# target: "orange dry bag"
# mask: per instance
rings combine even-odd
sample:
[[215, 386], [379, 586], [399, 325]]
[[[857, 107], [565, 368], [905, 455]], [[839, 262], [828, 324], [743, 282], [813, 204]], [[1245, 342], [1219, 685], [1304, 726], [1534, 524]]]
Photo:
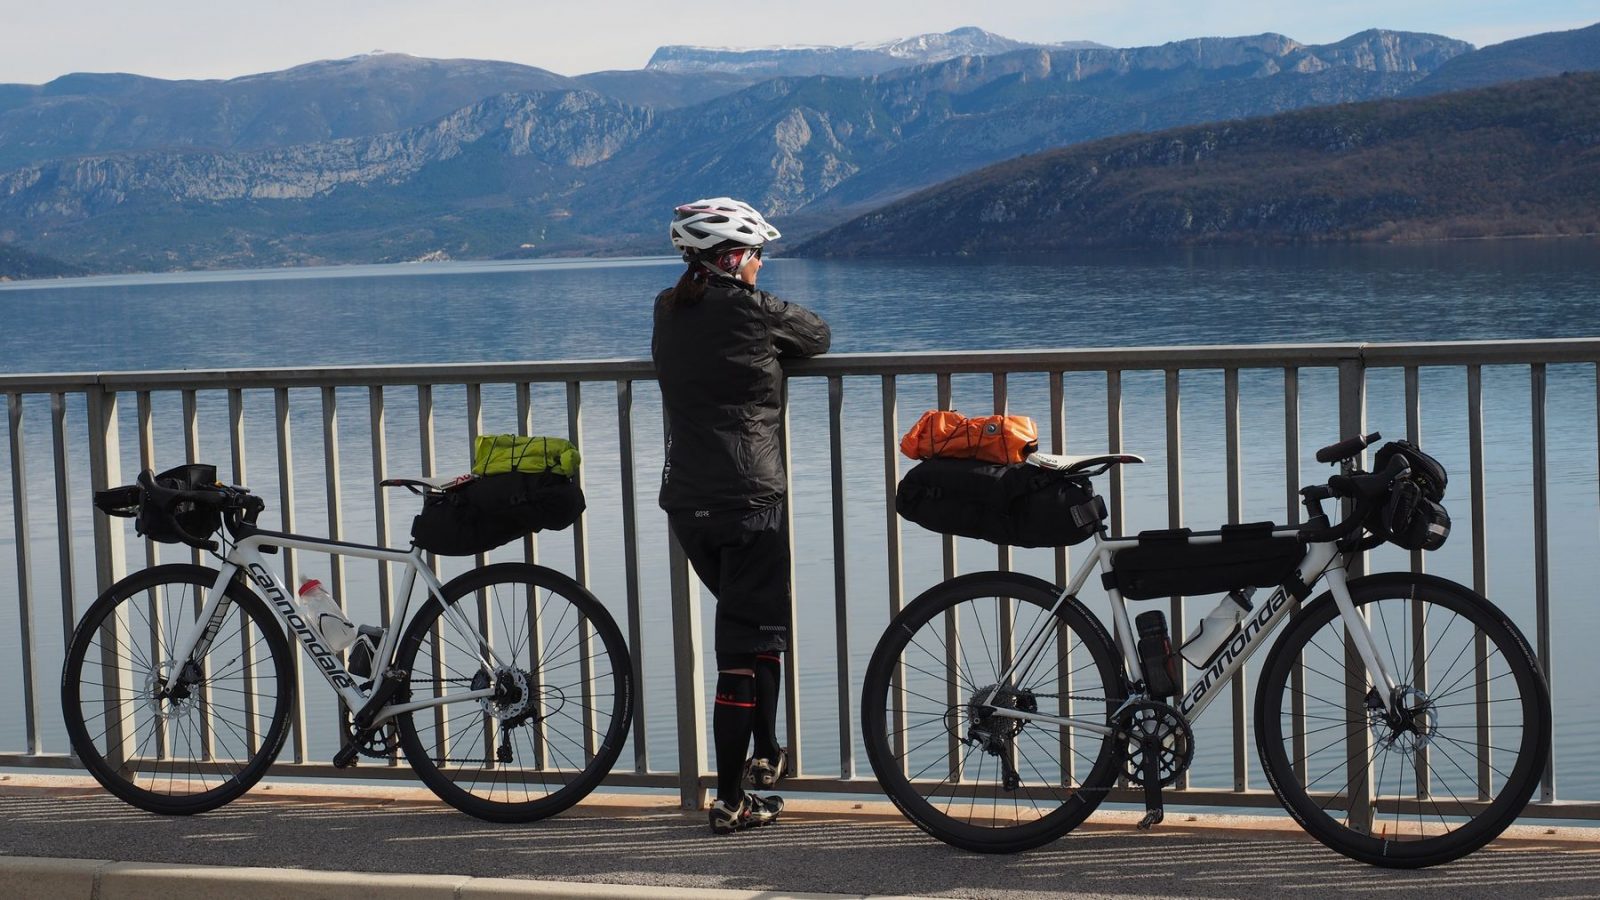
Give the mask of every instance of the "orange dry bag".
[[999, 414], [972, 419], [952, 410], [929, 410], [923, 414], [902, 439], [900, 447], [902, 453], [912, 459], [925, 459], [933, 457], [958, 458], [973, 458], [997, 464], [1018, 464], [1037, 449], [1037, 428], [1031, 417]]

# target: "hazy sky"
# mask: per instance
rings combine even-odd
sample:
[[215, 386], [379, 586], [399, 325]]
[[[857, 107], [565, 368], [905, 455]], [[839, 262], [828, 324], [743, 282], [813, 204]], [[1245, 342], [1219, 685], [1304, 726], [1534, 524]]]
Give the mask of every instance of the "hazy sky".
[[1539, 32], [1582, 27], [1600, 20], [1600, 0], [1349, 0], [1313, 3], [1304, 0], [1027, 0], [981, 3], [940, 0], [810, 0], [798, 3], [599, 2], [595, 0], [457, 0], [453, 2], [410, 0], [154, 0], [148, 3], [102, 0], [0, 0], [0, 83], [42, 83], [65, 73], [121, 71], [168, 78], [228, 78], [378, 50], [441, 58], [465, 57], [514, 61], [570, 75], [599, 70], [641, 68], [657, 45], [678, 43], [739, 47], [803, 43], [850, 44], [974, 25], [1014, 38], [1045, 42], [1084, 39], [1121, 47], [1151, 45], [1189, 37], [1277, 32], [1306, 43], [1326, 43], [1371, 27], [1438, 33], [1484, 45]]

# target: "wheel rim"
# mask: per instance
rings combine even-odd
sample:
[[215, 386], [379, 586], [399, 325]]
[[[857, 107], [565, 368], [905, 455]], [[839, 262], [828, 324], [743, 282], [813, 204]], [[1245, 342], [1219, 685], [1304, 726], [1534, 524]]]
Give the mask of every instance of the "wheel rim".
[[961, 597], [891, 625], [872, 662], [869, 689], [876, 692], [864, 701], [868, 754], [880, 781], [913, 820], [944, 840], [976, 847], [1056, 835], [1073, 825], [1102, 799], [1116, 753], [1110, 740], [1094, 732], [1005, 716], [1006, 711], [1040, 712], [1104, 722], [1111, 707], [1107, 673], [1115, 672], [1104, 652], [1093, 652], [1081, 633], [1062, 620], [1049, 630], [1042, 660], [1027, 680], [1010, 688], [996, 688], [1019, 643], [1049, 616], [1040, 599], [1025, 591], [990, 589]]
[[211, 591], [207, 580], [142, 579], [93, 608], [76, 638], [69, 662], [77, 674], [68, 678], [67, 723], [74, 750], [105, 786], [137, 805], [166, 812], [201, 811], [239, 795], [261, 775], [281, 742], [287, 712], [283, 695], [290, 687], [269, 635], [278, 634], [262, 627], [260, 610], [232, 599], [203, 660], [185, 666], [177, 685], [170, 693], [164, 686], [174, 665], [173, 648], [181, 629], [191, 624]]
[[457, 702], [409, 714], [401, 723], [402, 740], [425, 780], [449, 802], [474, 815], [520, 820], [548, 815], [581, 797], [611, 768], [628, 727], [628, 660], [615, 629], [597, 603], [590, 608], [562, 593], [571, 590], [524, 578], [495, 580], [472, 587], [456, 604], [477, 617], [476, 626], [487, 634], [498, 658], [492, 668], [483, 665], [471, 646], [436, 606], [426, 622], [419, 620], [406, 653], [413, 701], [487, 690], [495, 692], [474, 702]]
[[1264, 699], [1263, 738], [1270, 768], [1293, 776], [1275, 778], [1275, 786], [1308, 828], [1343, 852], [1401, 859], [1454, 858], [1492, 839], [1521, 810], [1542, 767], [1547, 731], [1542, 684], [1526, 659], [1525, 644], [1495, 615], [1450, 593], [1402, 587], [1357, 598], [1379, 652], [1397, 683], [1398, 713], [1389, 713], [1379, 690], [1367, 683], [1364, 665], [1345, 645], [1344, 626], [1330, 605], [1312, 612], [1307, 626], [1294, 628], [1283, 659], [1274, 663], [1274, 678], [1285, 677], [1282, 687]]

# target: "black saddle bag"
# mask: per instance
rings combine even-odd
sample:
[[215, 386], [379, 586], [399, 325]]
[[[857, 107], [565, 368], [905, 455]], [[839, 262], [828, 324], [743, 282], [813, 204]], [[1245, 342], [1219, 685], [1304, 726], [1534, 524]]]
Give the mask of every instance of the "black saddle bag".
[[1221, 542], [1190, 543], [1188, 529], [1140, 534], [1138, 546], [1119, 551], [1113, 556], [1114, 582], [1124, 598], [1135, 600], [1154, 599], [1178, 595], [1198, 595], [1218, 593], [1251, 587], [1275, 587], [1289, 578], [1304, 555], [1304, 545], [1292, 535], [1271, 536], [1271, 524], [1223, 529]]
[[896, 492], [895, 509], [902, 517], [932, 531], [1021, 547], [1050, 547], [1074, 545], [1090, 538], [1106, 517], [1106, 507], [1086, 477], [1070, 476], [1026, 464], [998, 465], [971, 459], [930, 458], [907, 471]]
[[412, 539], [416, 546], [439, 555], [468, 555], [485, 552], [529, 534], [547, 529], [557, 530], [572, 526], [587, 506], [581, 488], [569, 477], [551, 472], [531, 473], [515, 472], [479, 477], [426, 496], [412, 527]]

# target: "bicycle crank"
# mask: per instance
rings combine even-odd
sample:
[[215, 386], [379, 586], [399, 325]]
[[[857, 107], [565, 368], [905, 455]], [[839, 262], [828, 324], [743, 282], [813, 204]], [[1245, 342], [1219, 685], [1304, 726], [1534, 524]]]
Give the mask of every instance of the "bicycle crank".
[[1169, 705], [1157, 701], [1142, 700], [1132, 703], [1124, 710], [1118, 721], [1124, 743], [1124, 773], [1130, 781], [1144, 787], [1147, 810], [1137, 827], [1141, 830], [1147, 830], [1164, 819], [1161, 789], [1175, 782], [1192, 764], [1194, 743], [1192, 730], [1182, 715]]

